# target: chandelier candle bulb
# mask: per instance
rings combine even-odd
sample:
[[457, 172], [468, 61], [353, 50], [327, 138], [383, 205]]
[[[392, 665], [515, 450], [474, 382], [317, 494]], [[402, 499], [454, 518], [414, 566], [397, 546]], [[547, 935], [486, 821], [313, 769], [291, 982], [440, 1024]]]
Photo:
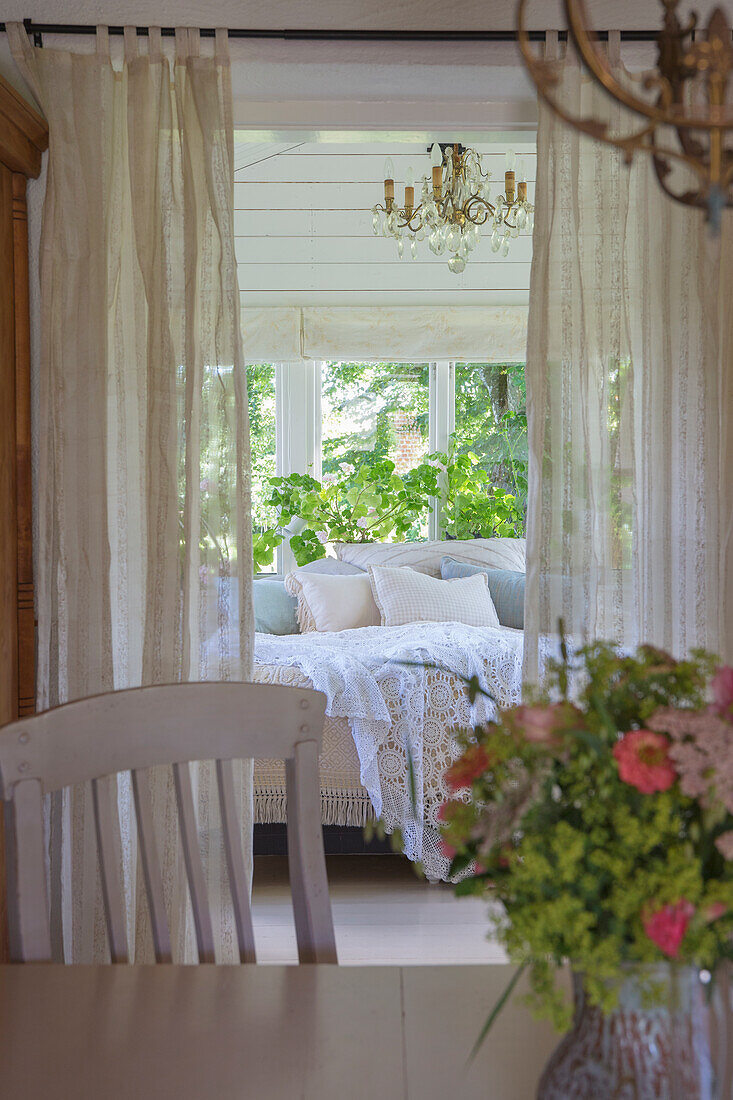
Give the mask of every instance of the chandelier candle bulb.
[[387, 158], [384, 167], [384, 181], [385, 203], [388, 211], [391, 211], [394, 200], [394, 167], [391, 158]]
[[387, 158], [384, 171], [385, 205], [378, 204], [372, 209], [374, 233], [397, 239], [399, 259], [405, 255], [404, 237], [409, 241], [410, 256], [414, 258], [416, 241], [427, 238], [430, 251], [439, 256], [447, 251], [448, 266], [452, 273], [459, 274], [464, 270], [470, 254], [480, 242], [481, 227], [486, 226], [492, 251], [507, 255], [511, 242], [525, 226], [531, 228], [534, 208], [528, 200], [526, 175], [522, 163], [517, 187], [516, 156], [511, 151], [507, 156], [504, 194], [491, 201], [489, 178], [491, 173], [484, 168], [480, 153], [456, 142], [443, 148], [436, 142], [428, 149], [432, 170], [419, 181], [419, 200], [416, 206], [414, 173], [411, 168], [405, 171], [404, 205], [400, 207], [395, 200], [395, 174], [391, 158]]
[[405, 209], [408, 214], [411, 214], [414, 208], [414, 176], [411, 168], [407, 170], [405, 177]]

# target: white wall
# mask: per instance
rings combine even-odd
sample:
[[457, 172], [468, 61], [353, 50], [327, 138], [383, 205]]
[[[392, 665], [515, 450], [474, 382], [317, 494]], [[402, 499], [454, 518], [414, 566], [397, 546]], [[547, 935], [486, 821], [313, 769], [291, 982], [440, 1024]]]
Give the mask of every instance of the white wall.
[[[398, 199], [402, 197], [405, 171], [411, 166], [417, 179], [430, 170], [425, 137], [420, 142], [280, 143], [237, 143], [235, 187], [235, 226], [240, 288], [243, 306], [326, 305], [503, 305], [527, 303], [531, 260], [531, 238], [526, 232], [513, 242], [507, 259], [491, 251], [488, 236], [480, 242], [461, 276], [449, 272], [446, 257], [434, 257], [425, 241], [419, 242], [416, 260], [409, 259], [409, 247], [400, 261], [394, 239], [373, 236], [371, 207], [383, 199], [383, 168], [386, 155], [393, 157]], [[485, 167], [492, 171], [493, 194], [503, 191], [505, 142], [483, 142], [474, 144], [484, 158]], [[536, 146], [534, 138], [527, 134], [522, 142], [512, 141], [512, 147], [523, 156], [532, 200], [534, 193]]]

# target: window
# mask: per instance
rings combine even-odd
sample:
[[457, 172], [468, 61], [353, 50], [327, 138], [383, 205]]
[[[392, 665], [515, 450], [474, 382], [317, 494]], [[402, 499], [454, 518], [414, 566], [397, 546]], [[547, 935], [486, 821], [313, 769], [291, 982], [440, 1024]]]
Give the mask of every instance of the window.
[[[460, 363], [455, 365], [455, 429], [453, 444], [455, 455], [471, 454], [477, 457], [476, 468], [477, 481], [483, 475], [485, 494], [493, 493], [493, 507], [499, 516], [494, 528], [497, 534], [524, 533], [527, 497], [527, 468], [528, 464], [525, 373], [524, 364]], [[479, 514], [474, 514], [466, 501], [457, 499], [454, 504], [455, 537], [472, 537], [472, 523], [483, 529]]]
[[[275, 365], [266, 363], [251, 363], [247, 367], [248, 401], [249, 412], [252, 479], [252, 521], [255, 534], [263, 532], [276, 521], [276, 512], [264, 504], [270, 492], [266, 479], [276, 474], [276, 402]], [[274, 571], [276, 567], [274, 559], [272, 564], [261, 565], [262, 571]]]
[[[249, 402], [252, 457], [252, 507], [255, 536], [272, 527], [277, 515], [265, 503], [271, 493], [266, 479], [275, 475], [309, 474], [327, 486], [372, 458], [389, 458], [400, 476], [417, 467], [430, 452], [449, 452], [453, 457], [467, 456], [462, 473], [447, 483], [445, 499], [431, 516], [426, 510], [405, 535], [409, 540], [448, 535], [456, 538], [524, 534], [527, 482], [527, 445], [524, 364], [461, 363], [324, 362], [300, 361], [279, 364], [255, 363], [248, 365]], [[259, 566], [263, 571], [286, 570], [293, 566], [287, 543], [279, 549], [272, 564]]]
[[455, 365], [455, 447], [457, 453], [474, 452], [479, 458], [479, 465], [490, 474], [495, 484], [509, 492], [515, 492], [519, 489], [526, 495], [526, 489], [520, 477], [527, 471], [526, 394], [524, 364], [506, 364], [469, 363]]
[[[347, 469], [360, 466], [365, 461], [387, 458], [393, 462], [396, 474], [403, 475], [420, 464], [429, 452], [429, 411], [430, 403], [429, 364], [378, 362], [325, 362], [321, 364], [321, 473], [324, 484], [330, 484]], [[408, 541], [428, 538], [430, 512], [427, 507], [405, 534]]]
[[324, 481], [337, 474], [340, 463], [358, 464], [367, 451], [392, 460], [398, 473], [403, 473], [419, 464], [428, 452], [429, 387], [428, 364], [413, 364], [378, 362], [349, 363], [328, 361], [321, 366], [321, 468]]

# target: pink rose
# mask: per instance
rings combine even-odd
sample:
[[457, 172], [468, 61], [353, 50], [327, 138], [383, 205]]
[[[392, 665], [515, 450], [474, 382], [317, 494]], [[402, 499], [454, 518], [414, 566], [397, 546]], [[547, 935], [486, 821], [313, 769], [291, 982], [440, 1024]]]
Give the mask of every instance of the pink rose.
[[711, 686], [715, 702], [710, 706], [710, 710], [721, 718], [733, 722], [733, 667], [725, 666], [717, 669], [711, 681]]
[[481, 776], [490, 767], [491, 759], [485, 747], [479, 744], [469, 745], [464, 753], [444, 774], [444, 778], [449, 790], [454, 791], [470, 786], [473, 781]]
[[614, 745], [613, 754], [617, 762], [620, 778], [643, 793], [648, 794], [669, 789], [675, 782], [677, 774], [669, 759], [669, 740], [662, 734], [643, 729], [628, 732]]
[[672, 905], [667, 905], [660, 909], [643, 917], [643, 924], [646, 935], [670, 958], [678, 958], [682, 941], [695, 910], [693, 905], [684, 898]]

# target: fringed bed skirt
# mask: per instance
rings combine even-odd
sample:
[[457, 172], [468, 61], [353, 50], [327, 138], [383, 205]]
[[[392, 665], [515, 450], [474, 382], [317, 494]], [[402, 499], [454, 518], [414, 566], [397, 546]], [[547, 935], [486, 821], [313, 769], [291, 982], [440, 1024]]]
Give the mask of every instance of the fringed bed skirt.
[[[367, 791], [360, 782], [359, 760], [347, 718], [325, 717], [323, 744], [320, 760], [322, 821], [323, 825], [362, 826], [375, 818]], [[285, 769], [282, 761], [262, 760], [254, 764], [254, 823], [259, 824], [286, 823]], [[286, 684], [294, 686], [311, 686], [309, 681], [297, 668], [284, 666], [255, 666], [254, 679], [259, 682]]]

